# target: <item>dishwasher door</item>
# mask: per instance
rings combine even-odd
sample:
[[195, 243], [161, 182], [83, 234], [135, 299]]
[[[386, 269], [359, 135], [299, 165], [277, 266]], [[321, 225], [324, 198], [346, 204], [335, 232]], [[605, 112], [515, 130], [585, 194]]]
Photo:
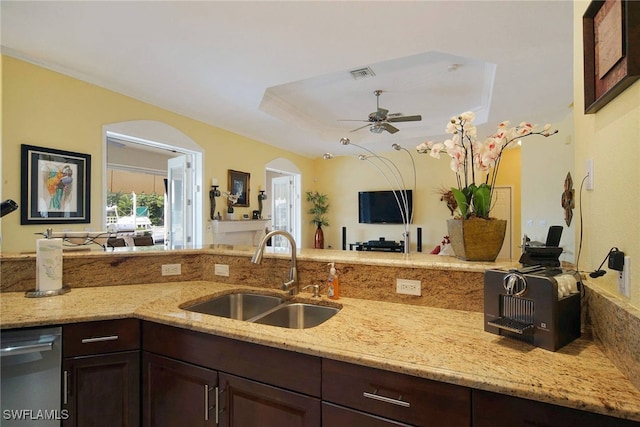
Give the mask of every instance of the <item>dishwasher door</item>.
[[2, 418], [0, 423], [3, 427], [16, 426], [60, 426], [60, 420], [66, 415], [61, 409], [61, 327], [2, 331], [0, 340], [1, 372], [0, 380], [1, 386], [1, 399]]

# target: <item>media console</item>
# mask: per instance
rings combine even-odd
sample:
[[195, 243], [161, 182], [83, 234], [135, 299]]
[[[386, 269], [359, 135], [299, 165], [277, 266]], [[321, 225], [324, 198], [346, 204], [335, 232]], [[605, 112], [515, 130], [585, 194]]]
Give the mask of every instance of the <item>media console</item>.
[[385, 238], [381, 238], [378, 240], [372, 240], [365, 242], [357, 242], [350, 245], [350, 250], [363, 251], [375, 251], [398, 252], [404, 252], [404, 242], [387, 241]]

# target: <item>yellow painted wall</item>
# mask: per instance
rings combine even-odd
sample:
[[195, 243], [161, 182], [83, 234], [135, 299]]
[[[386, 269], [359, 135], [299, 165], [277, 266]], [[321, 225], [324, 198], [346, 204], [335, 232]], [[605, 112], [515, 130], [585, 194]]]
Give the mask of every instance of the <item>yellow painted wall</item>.
[[[251, 208], [236, 208], [241, 215], [257, 208], [257, 187], [265, 184], [264, 164], [278, 157], [287, 158], [302, 171], [304, 188], [310, 187], [314, 163], [309, 159], [203, 123], [73, 78], [6, 56], [2, 56], [2, 118], [4, 125], [2, 129], [2, 200], [10, 198], [20, 203], [20, 144], [27, 144], [85, 153], [92, 155], [91, 210], [91, 224], [55, 225], [57, 230], [102, 230], [103, 183], [102, 178], [102, 128], [105, 124], [136, 120], [156, 120], [177, 128], [203, 147], [205, 171], [203, 177], [207, 189], [212, 176], [219, 177], [221, 183], [226, 181], [228, 168], [251, 173]], [[2, 252], [27, 252], [35, 250], [36, 233], [45, 231], [42, 225], [20, 225], [20, 214], [16, 212], [2, 218]], [[311, 227], [304, 224], [302, 245], [310, 243]], [[208, 218], [209, 202], [205, 199], [203, 206], [203, 217]], [[211, 242], [212, 237], [205, 233], [205, 243]]]
[[[596, 269], [611, 247], [615, 246], [631, 257], [631, 297], [628, 301], [635, 307], [640, 308], [640, 222], [637, 217], [640, 204], [640, 80], [636, 82], [595, 114], [583, 114], [584, 109], [582, 41], [582, 17], [590, 2], [586, 1], [574, 1], [574, 35], [575, 157], [576, 170], [584, 167], [586, 159], [594, 159], [594, 189], [581, 194], [584, 220], [582, 250], [579, 267], [584, 270]], [[610, 271], [606, 276], [592, 280], [617, 296], [617, 275]], [[580, 234], [576, 233], [576, 249], [579, 244]]]
[[513, 149], [505, 150], [502, 157], [498, 176], [496, 182], [496, 186], [508, 186], [512, 187], [512, 204], [513, 208], [512, 231], [512, 239], [513, 257], [517, 259], [520, 254], [520, 249], [522, 237], [521, 230], [521, 183], [522, 179], [521, 172], [521, 150], [519, 147]]

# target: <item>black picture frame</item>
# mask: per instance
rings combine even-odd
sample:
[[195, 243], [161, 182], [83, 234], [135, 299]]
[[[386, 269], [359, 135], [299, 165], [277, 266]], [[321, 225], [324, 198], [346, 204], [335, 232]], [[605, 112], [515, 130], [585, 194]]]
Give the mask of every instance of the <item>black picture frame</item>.
[[[640, 2], [625, 0], [612, 0], [602, 1], [598, 0], [590, 3], [583, 17], [583, 45], [585, 114], [593, 114], [602, 108], [638, 79], [640, 78]], [[600, 58], [598, 48], [600, 43], [605, 43], [602, 49], [603, 53], [616, 52], [613, 58]], [[603, 34], [602, 40], [598, 40], [598, 32]]]
[[55, 224], [90, 223], [90, 199], [91, 155], [23, 144], [21, 144], [21, 225], [40, 224]]
[[237, 201], [233, 206], [244, 207], [250, 207], [250, 173], [249, 173], [228, 169], [228, 191], [232, 194], [240, 194], [240, 195]]

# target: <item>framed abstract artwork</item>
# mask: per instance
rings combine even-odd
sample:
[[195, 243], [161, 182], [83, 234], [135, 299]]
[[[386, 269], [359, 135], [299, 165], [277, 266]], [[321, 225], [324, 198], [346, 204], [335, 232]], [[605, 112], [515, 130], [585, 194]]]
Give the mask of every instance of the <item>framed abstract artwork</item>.
[[608, 0], [604, 1], [592, 1], [583, 15], [584, 90], [585, 104], [585, 114], [591, 114], [598, 111], [626, 89], [640, 77], [640, 2], [625, 0]]
[[21, 149], [21, 225], [34, 224], [90, 223], [90, 195], [91, 155], [22, 144]]

